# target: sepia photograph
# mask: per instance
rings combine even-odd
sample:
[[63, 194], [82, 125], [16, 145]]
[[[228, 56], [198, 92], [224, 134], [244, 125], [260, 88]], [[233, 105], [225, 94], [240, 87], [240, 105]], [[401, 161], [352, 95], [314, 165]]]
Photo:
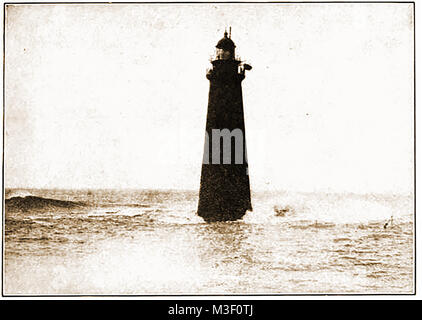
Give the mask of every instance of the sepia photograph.
[[372, 295], [415, 295], [415, 2], [338, 2], [220, 3], [216, 2], [140, 3], [4, 3], [3, 74], [3, 127], [2, 296], [89, 296]]

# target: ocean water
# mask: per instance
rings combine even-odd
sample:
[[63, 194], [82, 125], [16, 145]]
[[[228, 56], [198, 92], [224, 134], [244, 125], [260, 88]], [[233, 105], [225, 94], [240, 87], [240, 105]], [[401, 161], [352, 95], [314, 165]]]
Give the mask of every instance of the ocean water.
[[248, 212], [240, 221], [207, 223], [195, 214], [198, 197], [197, 192], [185, 191], [133, 190], [50, 190], [6, 189], [5, 219], [4, 276], [4, 294], [52, 295], [67, 294], [129, 294], [133, 295], [210, 294], [240, 294], [379, 293], [414, 293], [414, 239], [413, 222], [414, 212], [412, 196], [272, 192], [252, 194], [253, 212]]

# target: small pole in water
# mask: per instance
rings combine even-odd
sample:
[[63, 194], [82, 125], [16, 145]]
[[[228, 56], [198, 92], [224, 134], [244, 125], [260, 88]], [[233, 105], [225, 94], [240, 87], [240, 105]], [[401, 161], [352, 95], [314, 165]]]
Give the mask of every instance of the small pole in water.
[[386, 229], [388, 227], [389, 223], [392, 228], [393, 226], [393, 216], [392, 214], [389, 220], [387, 220], [387, 221], [384, 225], [384, 229]]

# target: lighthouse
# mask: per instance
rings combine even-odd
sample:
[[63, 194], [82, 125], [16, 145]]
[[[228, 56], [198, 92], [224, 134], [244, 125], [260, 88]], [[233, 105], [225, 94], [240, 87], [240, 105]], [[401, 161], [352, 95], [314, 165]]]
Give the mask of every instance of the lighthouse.
[[231, 38], [231, 29], [229, 34], [225, 32], [223, 38], [217, 43], [215, 57], [211, 60], [212, 66], [208, 71], [206, 76], [210, 83], [204, 150], [201, 174], [198, 209], [196, 213], [208, 222], [237, 220], [243, 217], [247, 210], [252, 210], [250, 191], [250, 185], [247, 158], [244, 116], [241, 84], [245, 77], [245, 71], [252, 69], [250, 65], [242, 63], [235, 55], [235, 45]]

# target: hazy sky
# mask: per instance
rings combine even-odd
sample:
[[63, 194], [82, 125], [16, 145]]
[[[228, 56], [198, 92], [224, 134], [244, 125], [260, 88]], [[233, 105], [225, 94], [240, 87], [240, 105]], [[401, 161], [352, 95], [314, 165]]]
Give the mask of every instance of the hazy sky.
[[413, 188], [413, 10], [411, 4], [362, 4], [159, 5], [8, 5], [6, 13], [6, 96], [5, 187], [76, 188], [158, 188], [199, 189], [209, 84], [205, 76], [210, 57], [226, 26], [232, 25], [232, 37], [237, 47], [237, 54], [253, 66], [243, 82], [243, 92], [250, 177], [253, 190], [286, 190], [348, 192], [390, 192], [411, 193]]

